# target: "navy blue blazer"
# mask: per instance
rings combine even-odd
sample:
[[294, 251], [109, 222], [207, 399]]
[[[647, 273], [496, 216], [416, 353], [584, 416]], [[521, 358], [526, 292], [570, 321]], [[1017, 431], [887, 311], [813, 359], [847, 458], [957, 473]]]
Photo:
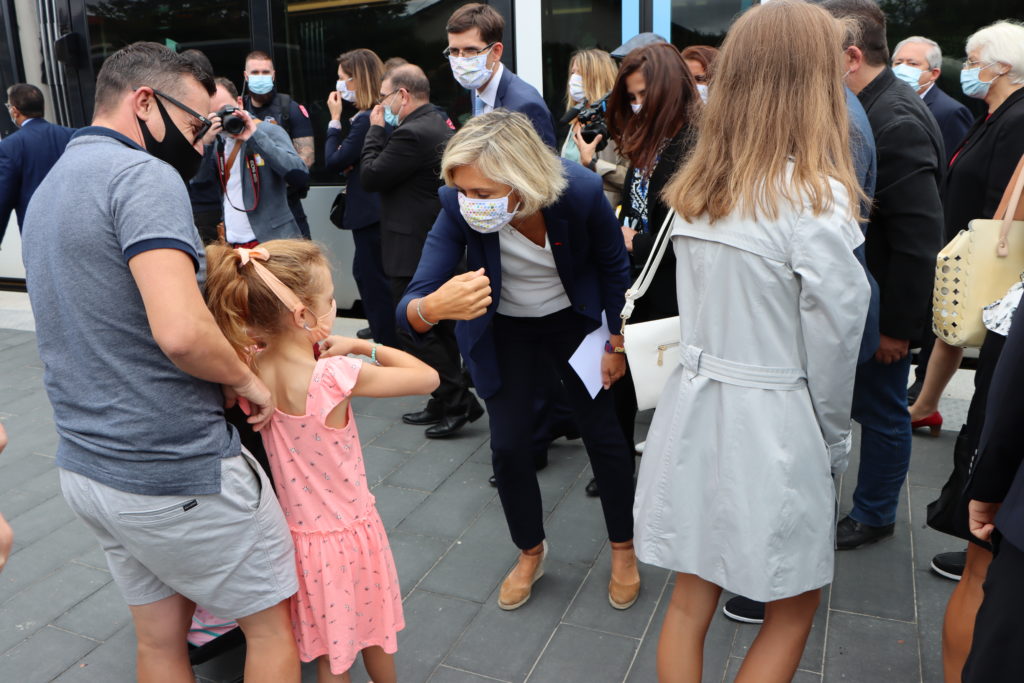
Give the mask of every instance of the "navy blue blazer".
[[2, 241], [11, 212], [15, 210], [20, 231], [29, 201], [38, 186], [62, 154], [74, 131], [39, 118], [28, 120], [18, 131], [0, 141], [0, 241]]
[[[859, 184], [867, 196], [868, 202], [861, 207], [862, 215], [867, 216], [870, 212], [870, 203], [874, 196], [877, 172], [877, 157], [873, 133], [865, 110], [853, 92], [847, 88], [846, 93], [847, 108], [850, 121], [850, 143]], [[858, 357], [858, 364], [862, 364], [873, 357], [880, 344], [879, 318], [880, 314], [880, 294], [878, 284], [866, 265], [865, 244], [861, 244], [854, 252], [864, 269], [871, 291], [864, 332]], [[863, 222], [860, 227], [866, 236], [867, 223]]]
[[328, 171], [346, 174], [346, 199], [343, 228], [350, 230], [357, 230], [380, 222], [380, 197], [378, 193], [365, 191], [359, 177], [361, 155], [366, 134], [370, 126], [369, 111], [364, 110], [359, 112], [351, 119], [347, 134], [340, 128], [328, 128], [324, 154], [325, 167]]
[[974, 117], [966, 106], [951, 97], [939, 88], [936, 83], [922, 98], [936, 120], [943, 138], [947, 162], [952, 158], [964, 140], [974, 121]]
[[495, 99], [495, 108], [503, 108], [522, 113], [529, 117], [539, 135], [549, 147], [556, 148], [556, 141], [553, 118], [546, 104], [538, 91], [506, 67], [503, 67]]
[[[600, 326], [603, 311], [612, 330], [617, 332], [625, 291], [630, 283], [629, 263], [618, 221], [604, 194], [602, 178], [574, 162], [562, 160], [569, 185], [555, 204], [542, 210], [557, 270], [572, 307], [586, 322], [585, 331], [589, 333]], [[492, 290], [492, 302], [483, 316], [470, 321], [457, 321], [455, 331], [458, 344], [479, 396], [486, 399], [501, 388], [491, 322], [501, 298], [501, 259], [498, 233], [482, 234], [471, 229], [461, 216], [456, 189], [442, 186], [439, 191], [442, 209], [426, 240], [417, 270], [398, 307], [396, 316], [399, 326], [419, 338], [407, 320], [406, 311], [410, 301], [434, 292], [453, 276], [464, 257], [469, 271], [484, 268]]]

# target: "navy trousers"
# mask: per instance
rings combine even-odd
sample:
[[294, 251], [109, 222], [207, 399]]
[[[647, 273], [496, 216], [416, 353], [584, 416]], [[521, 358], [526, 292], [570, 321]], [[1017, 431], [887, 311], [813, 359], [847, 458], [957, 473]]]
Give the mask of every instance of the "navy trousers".
[[485, 400], [490, 418], [492, 460], [499, 494], [513, 541], [521, 549], [534, 548], [545, 538], [541, 495], [531, 451], [539, 416], [535, 414], [538, 383], [545, 382], [544, 376], [560, 378], [587, 451], [598, 486], [609, 539], [613, 542], [629, 541], [633, 535], [632, 513], [634, 457], [627, 445], [617, 419], [611, 393], [603, 389], [592, 399], [580, 379], [567, 362], [585, 336], [585, 319], [569, 308], [547, 316], [536, 318], [516, 318], [499, 315], [494, 316], [494, 337], [501, 381], [501, 389]]
[[383, 269], [379, 223], [375, 223], [351, 232], [355, 246], [352, 271], [374, 340], [384, 345], [397, 348], [399, 343], [395, 321], [395, 303], [393, 299], [390, 279], [386, 276]]

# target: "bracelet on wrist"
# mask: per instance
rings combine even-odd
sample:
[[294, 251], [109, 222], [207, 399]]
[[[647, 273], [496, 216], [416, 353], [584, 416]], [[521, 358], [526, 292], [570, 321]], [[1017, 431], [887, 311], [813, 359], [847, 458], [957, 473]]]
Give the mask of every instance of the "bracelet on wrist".
[[426, 319], [423, 314], [421, 308], [422, 298], [416, 301], [416, 310], [417, 314], [421, 320], [423, 322], [431, 327], [437, 326], [438, 322], [432, 322]]
[[604, 349], [606, 353], [625, 354], [625, 349], [621, 346], [613, 346], [610, 341], [611, 340], [606, 340]]
[[377, 350], [382, 344], [374, 343], [371, 349], [370, 360], [374, 365], [380, 366], [381, 364], [377, 357]]

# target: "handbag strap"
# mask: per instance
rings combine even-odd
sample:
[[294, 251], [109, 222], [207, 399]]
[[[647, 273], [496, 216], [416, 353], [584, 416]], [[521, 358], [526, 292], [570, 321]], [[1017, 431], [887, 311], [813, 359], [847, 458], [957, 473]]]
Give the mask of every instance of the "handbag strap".
[[1020, 208], [1020, 200], [1024, 187], [1024, 156], [1022, 156], [1006, 189], [995, 216], [996, 220], [1002, 220], [999, 240], [997, 244], [997, 255], [1002, 258], [1009, 255], [1008, 240], [1009, 232]]
[[622, 334], [625, 330], [625, 326], [633, 311], [636, 301], [644, 295], [652, 282], [655, 273], [663, 258], [670, 239], [669, 228], [675, 212], [670, 209], [662, 225], [657, 234], [651, 253], [633, 286], [625, 291], [625, 302], [620, 315], [622, 322]]

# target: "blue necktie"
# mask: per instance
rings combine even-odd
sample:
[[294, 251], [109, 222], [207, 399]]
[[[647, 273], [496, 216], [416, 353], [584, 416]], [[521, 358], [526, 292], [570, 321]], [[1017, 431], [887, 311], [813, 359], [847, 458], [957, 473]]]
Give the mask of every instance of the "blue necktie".
[[475, 91], [473, 91], [472, 96], [472, 109], [474, 117], [479, 115], [483, 113], [484, 102], [483, 102]]

